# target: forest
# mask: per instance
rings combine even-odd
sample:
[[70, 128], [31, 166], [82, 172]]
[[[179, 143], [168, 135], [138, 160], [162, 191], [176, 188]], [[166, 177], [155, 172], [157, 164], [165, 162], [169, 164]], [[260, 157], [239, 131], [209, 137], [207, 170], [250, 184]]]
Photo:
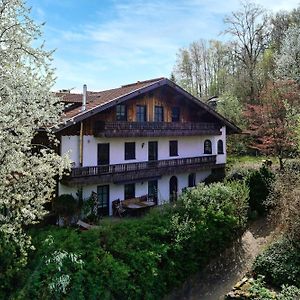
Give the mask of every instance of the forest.
[[242, 128], [244, 134], [236, 138], [232, 138], [229, 149], [232, 154], [262, 154], [276, 156], [283, 169], [284, 159], [295, 154], [298, 148], [298, 134], [300, 57], [300, 7], [296, 8], [291, 11], [282, 11], [272, 14], [253, 2], [241, 2], [240, 9], [227, 16], [224, 20], [225, 30], [221, 34], [222, 40], [202, 40], [194, 41], [186, 48], [179, 49], [171, 79], [196, 96], [208, 103], [216, 106], [217, 111]]

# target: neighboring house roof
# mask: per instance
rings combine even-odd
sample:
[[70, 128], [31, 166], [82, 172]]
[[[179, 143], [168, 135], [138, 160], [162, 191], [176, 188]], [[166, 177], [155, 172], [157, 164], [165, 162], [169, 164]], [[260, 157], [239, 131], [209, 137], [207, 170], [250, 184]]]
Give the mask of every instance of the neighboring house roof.
[[[237, 133], [241, 132], [240, 128], [239, 128], [219, 114], [206, 104], [183, 89], [173, 82], [167, 79], [162, 77], [126, 85], [124, 85], [118, 88], [97, 92], [87, 92], [87, 103], [86, 108], [83, 112], [80, 106], [66, 112], [64, 115], [62, 123], [56, 131], [59, 131], [91, 116], [107, 109], [115, 105], [133, 98], [144, 93], [152, 91], [159, 87], [166, 86], [166, 85], [174, 89], [179, 93], [198, 105], [219, 120], [223, 124], [229, 127], [230, 131]], [[56, 93], [57, 96], [60, 97], [62, 102], [67, 103], [80, 103], [82, 100], [82, 94], [62, 93]]]

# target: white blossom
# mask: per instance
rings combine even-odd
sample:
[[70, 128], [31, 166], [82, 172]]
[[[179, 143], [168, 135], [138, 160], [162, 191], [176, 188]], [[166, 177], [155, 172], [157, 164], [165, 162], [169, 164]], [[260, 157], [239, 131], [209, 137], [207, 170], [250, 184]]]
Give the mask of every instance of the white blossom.
[[[67, 289], [71, 282], [72, 274], [66, 274], [71, 271], [68, 269], [63, 270], [64, 264], [68, 263], [68, 261], [72, 263], [72, 267], [77, 270], [83, 267], [84, 263], [80, 256], [74, 253], [63, 250], [56, 250], [51, 254], [49, 258], [45, 256], [45, 265], [54, 265], [56, 268], [55, 273], [52, 278], [50, 283], [48, 285], [50, 292], [60, 293], [67, 294]], [[54, 238], [52, 237], [49, 239], [51, 240]]]
[[300, 26], [292, 26], [287, 30], [284, 38], [282, 42], [282, 46], [280, 52], [277, 56], [276, 65], [277, 63], [277, 74], [280, 78], [287, 79], [291, 79], [295, 80], [299, 82], [300, 80]]
[[[55, 151], [44, 146], [37, 147], [34, 143], [34, 139], [41, 128], [49, 128], [56, 125], [59, 121], [62, 107], [50, 91], [54, 81], [53, 71], [50, 67], [51, 57], [51, 52], [45, 51], [43, 46], [33, 48], [32, 43], [37, 43], [41, 36], [41, 27], [33, 23], [29, 16], [29, 11], [25, 6], [23, 0], [0, 0], [0, 232], [7, 240], [16, 242], [20, 247], [22, 253], [26, 258], [26, 251], [30, 246], [30, 238], [23, 232], [23, 227], [38, 222], [45, 214], [44, 204], [52, 198], [56, 184], [55, 175], [62, 176], [64, 169], [68, 168], [69, 164], [68, 160], [59, 156]], [[55, 142], [55, 137], [48, 132], [48, 136]]]

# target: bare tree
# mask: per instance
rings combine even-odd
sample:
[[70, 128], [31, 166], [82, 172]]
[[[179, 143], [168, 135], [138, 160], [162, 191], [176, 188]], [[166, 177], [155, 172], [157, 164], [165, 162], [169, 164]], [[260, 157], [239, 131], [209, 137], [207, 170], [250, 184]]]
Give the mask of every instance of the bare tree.
[[210, 97], [222, 94], [229, 85], [227, 84], [232, 72], [231, 71], [233, 62], [231, 58], [231, 50], [229, 49], [229, 45], [223, 43], [219, 41], [207, 41], [202, 39], [198, 41], [191, 43], [188, 48], [180, 49], [177, 55], [177, 59], [173, 74], [177, 82], [195, 96], [206, 99]]
[[229, 34], [234, 38], [234, 49], [235, 55], [245, 69], [248, 79], [250, 100], [253, 100], [257, 94], [255, 78], [255, 70], [260, 57], [269, 44], [269, 38], [270, 34], [269, 25], [269, 20], [265, 14], [265, 10], [260, 6], [251, 2], [241, 2], [241, 9], [224, 18], [224, 23], [228, 26], [224, 33]]

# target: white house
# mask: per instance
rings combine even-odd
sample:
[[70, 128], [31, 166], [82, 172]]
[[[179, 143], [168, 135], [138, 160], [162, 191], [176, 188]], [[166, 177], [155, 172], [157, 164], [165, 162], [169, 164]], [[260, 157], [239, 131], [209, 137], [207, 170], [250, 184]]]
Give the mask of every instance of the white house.
[[86, 92], [85, 88], [82, 94], [58, 93], [65, 105], [65, 113], [64, 120], [57, 132], [60, 142], [60, 150], [61, 154], [69, 152], [73, 165], [71, 174], [60, 182], [58, 194], [75, 194], [81, 190], [84, 198], [89, 198], [92, 192], [97, 192], [101, 215], [112, 215], [112, 202], [117, 199], [125, 199], [148, 195], [159, 204], [174, 200], [183, 188], [194, 185], [202, 181], [213, 172], [224, 169], [226, 161], [226, 134], [240, 132], [238, 128], [208, 106], [166, 78], [159, 78], [127, 85], [114, 89], [98, 92]]

